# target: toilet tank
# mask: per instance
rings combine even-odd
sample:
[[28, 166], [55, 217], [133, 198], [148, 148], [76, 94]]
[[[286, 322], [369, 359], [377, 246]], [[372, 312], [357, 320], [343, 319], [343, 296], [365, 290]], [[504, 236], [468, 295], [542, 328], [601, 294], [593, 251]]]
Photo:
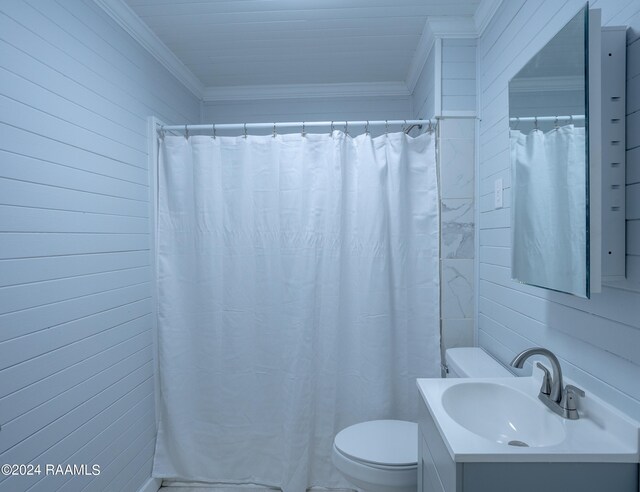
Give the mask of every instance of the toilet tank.
[[513, 376], [514, 375], [481, 348], [477, 347], [461, 347], [447, 349], [445, 353], [445, 358], [447, 369], [447, 377], [474, 377], [478, 378], [505, 377]]

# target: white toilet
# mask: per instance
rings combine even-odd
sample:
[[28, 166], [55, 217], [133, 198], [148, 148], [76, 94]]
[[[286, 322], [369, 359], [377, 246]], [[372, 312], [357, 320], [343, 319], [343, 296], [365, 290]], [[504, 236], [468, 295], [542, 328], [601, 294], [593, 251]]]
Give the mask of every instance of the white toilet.
[[[376, 420], [356, 424], [342, 430], [335, 436], [332, 457], [333, 463], [348, 481], [365, 492], [417, 492], [417, 456], [418, 428], [416, 423], [396, 420]], [[448, 377], [507, 377], [512, 375], [509, 371], [480, 348], [473, 347], [447, 349], [445, 356]]]

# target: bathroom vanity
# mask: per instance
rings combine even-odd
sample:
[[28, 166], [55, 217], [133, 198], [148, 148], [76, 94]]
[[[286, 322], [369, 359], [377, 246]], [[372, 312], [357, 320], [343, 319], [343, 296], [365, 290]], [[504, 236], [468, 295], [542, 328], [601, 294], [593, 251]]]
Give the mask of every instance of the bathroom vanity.
[[578, 420], [566, 420], [550, 411], [536, 398], [542, 376], [536, 371], [535, 376], [518, 378], [448, 379], [418, 379], [418, 385], [422, 398], [419, 415], [418, 488], [419, 492], [548, 492], [638, 492], [638, 446], [639, 434], [637, 424], [605, 403], [588, 394], [580, 408], [581, 416]]

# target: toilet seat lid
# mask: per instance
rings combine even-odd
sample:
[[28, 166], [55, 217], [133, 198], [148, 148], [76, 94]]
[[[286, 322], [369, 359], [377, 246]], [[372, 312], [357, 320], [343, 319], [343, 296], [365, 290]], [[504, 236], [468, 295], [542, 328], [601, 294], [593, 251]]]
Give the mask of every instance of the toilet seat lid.
[[416, 423], [412, 422], [393, 420], [377, 420], [356, 424], [344, 429], [337, 434], [334, 440], [334, 444], [341, 453], [354, 460], [378, 465], [397, 466], [407, 466], [416, 465], [417, 461], [418, 435], [418, 428]]

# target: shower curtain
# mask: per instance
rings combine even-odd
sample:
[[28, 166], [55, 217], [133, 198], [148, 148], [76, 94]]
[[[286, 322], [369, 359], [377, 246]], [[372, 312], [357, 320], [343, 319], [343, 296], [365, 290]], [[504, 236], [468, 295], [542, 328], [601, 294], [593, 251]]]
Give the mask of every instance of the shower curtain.
[[512, 231], [513, 247], [512, 277], [530, 284], [578, 294], [583, 293], [586, 282], [586, 233], [585, 128], [566, 125], [547, 132], [534, 130], [527, 134], [515, 130], [511, 130], [511, 156], [513, 179], [512, 211], [514, 227]]
[[331, 464], [333, 435], [346, 426], [370, 419], [416, 419], [418, 396], [415, 378], [439, 376], [438, 198], [434, 138], [429, 133], [413, 138], [401, 133], [353, 138], [338, 131], [328, 134], [222, 137], [164, 137], [159, 165], [158, 238], [158, 325], [160, 393], [159, 427], [154, 465], [154, 477], [217, 483], [251, 483], [279, 487], [285, 492], [301, 492], [310, 486], [343, 487], [347, 485]]

